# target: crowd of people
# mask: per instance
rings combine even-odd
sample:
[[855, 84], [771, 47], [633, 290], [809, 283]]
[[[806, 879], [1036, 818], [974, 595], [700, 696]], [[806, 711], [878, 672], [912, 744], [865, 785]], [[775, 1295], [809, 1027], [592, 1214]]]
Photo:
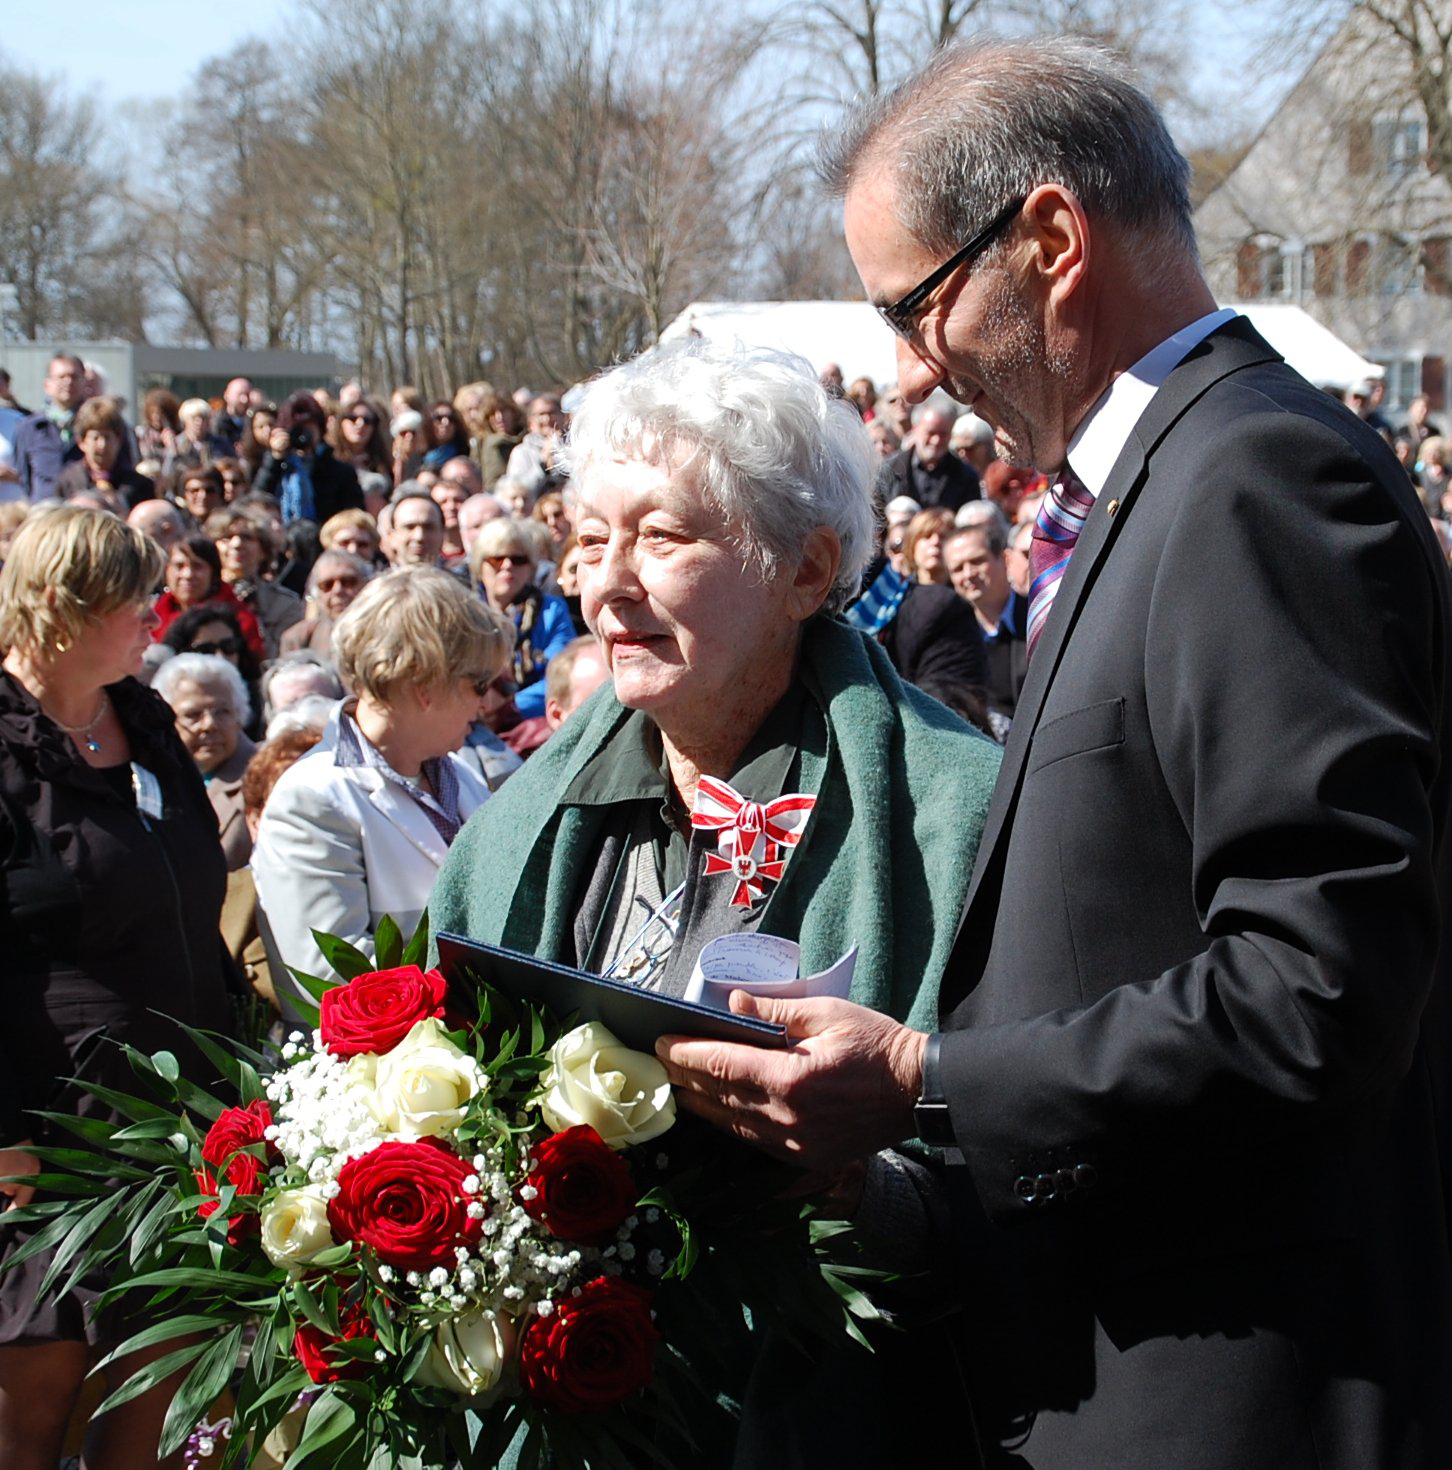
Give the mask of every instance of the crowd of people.
[[[387, 913], [682, 995], [707, 940], [757, 931], [795, 938], [812, 970], [857, 947], [851, 1001], [749, 1002], [799, 1043], [780, 1052], [667, 1037], [660, 1048], [685, 1107], [794, 1163], [899, 1268], [974, 1272], [956, 1348], [922, 1353], [923, 1335], [879, 1339], [875, 1387], [844, 1392], [852, 1367], [771, 1344], [727, 1391], [746, 1407], [742, 1463], [870, 1463], [931, 1450], [933, 1423], [876, 1412], [920, 1394], [961, 1407], [986, 1465], [1035, 1434], [1033, 1463], [1233, 1463], [1199, 1451], [1229, 1422], [1243, 1454], [1267, 1406], [1306, 1402], [1248, 1464], [1311, 1464], [1313, 1443], [1413, 1445], [1444, 1435], [1429, 1389], [1447, 1363], [1445, 1237], [1394, 1247], [1405, 1219], [1431, 1220], [1441, 1082], [1418, 1090], [1443, 861], [1449, 446], [1420, 399], [1398, 435], [1362, 383], [1332, 406], [1209, 296], [1188, 241], [1183, 165], [1152, 108], [1096, 51], [1026, 44], [943, 58], [857, 120], [838, 146], [849, 248], [900, 345], [898, 386], [688, 339], [564, 393], [311, 391], [274, 403], [238, 378], [213, 402], [150, 392], [135, 425], [82, 361], [57, 355], [37, 414], [0, 397], [0, 840], [13, 997], [0, 1071], [1, 1191], [23, 1204], [46, 1111], [90, 1107], [70, 1078], [109, 1083], [124, 1040], [204, 1068], [166, 1018], [225, 1028], [228, 997], [256, 993], [290, 1020], [290, 965], [329, 975], [317, 928], [367, 947]], [[82, 1377], [117, 1331], [88, 1279], [58, 1303], [35, 1294], [45, 1252], [0, 1278], [0, 1464], [50, 1470]], [[888, 229], [915, 174], [883, 169], [880, 151], [980, 146], [976, 108], [988, 86], [1022, 134], [1023, 187], [986, 226], [952, 203], [950, 223]], [[106, 1470], [147, 1463], [171, 1384], [100, 1420], [86, 1464]], [[1118, 195], [1076, 155], [1041, 179], [1039, 157], [1087, 133], [1149, 192]], [[1002, 243], [1022, 268], [981, 272], [1005, 298], [948, 326], [979, 258]], [[1152, 1161], [1183, 1139], [1214, 1161], [1224, 1200]], [[703, 801], [792, 810], [798, 823], [699, 822]], [[990, 319], [1018, 332], [1032, 318], [1062, 351], [972, 337]], [[941, 396], [979, 382], [994, 423]], [[1055, 126], [1020, 104], [1048, 74]], [[1381, 1119], [1423, 1164], [1398, 1168]], [[1176, 1423], [1145, 1425], [1167, 1382]]]

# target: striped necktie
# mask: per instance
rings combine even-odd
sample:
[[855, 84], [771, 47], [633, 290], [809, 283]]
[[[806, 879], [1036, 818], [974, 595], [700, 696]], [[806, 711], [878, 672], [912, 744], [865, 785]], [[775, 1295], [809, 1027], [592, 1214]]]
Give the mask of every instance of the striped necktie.
[[1028, 655], [1032, 656], [1079, 535], [1094, 504], [1094, 497], [1066, 466], [1064, 476], [1053, 485], [1041, 503], [1032, 534], [1030, 546], [1030, 605], [1027, 638]]

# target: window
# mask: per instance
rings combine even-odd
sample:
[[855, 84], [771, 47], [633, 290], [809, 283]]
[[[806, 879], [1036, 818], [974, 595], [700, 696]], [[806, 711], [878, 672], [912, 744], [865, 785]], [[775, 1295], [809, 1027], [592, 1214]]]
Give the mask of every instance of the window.
[[1419, 118], [1399, 116], [1377, 118], [1373, 124], [1373, 151], [1381, 172], [1392, 177], [1403, 177], [1420, 169], [1424, 164], [1427, 147], [1425, 123]]

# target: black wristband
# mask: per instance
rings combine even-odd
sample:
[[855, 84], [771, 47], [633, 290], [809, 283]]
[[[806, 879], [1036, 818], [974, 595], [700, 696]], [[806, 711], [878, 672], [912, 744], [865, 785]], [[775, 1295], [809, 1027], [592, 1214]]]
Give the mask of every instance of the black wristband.
[[928, 1036], [923, 1053], [922, 1074], [920, 1093], [914, 1109], [915, 1119], [919, 1140], [935, 1147], [953, 1147], [956, 1143], [947, 1102], [943, 1094], [939, 1072], [939, 1057], [942, 1033], [934, 1032]]

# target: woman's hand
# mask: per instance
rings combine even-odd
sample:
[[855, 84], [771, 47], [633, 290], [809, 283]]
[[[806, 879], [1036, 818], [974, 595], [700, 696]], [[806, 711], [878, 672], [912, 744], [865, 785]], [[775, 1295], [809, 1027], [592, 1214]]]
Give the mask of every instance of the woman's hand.
[[268, 443], [269, 450], [273, 456], [279, 459], [283, 459], [289, 454], [291, 446], [289, 430], [275, 428], [271, 433]]
[[[30, 1139], [12, 1147], [0, 1149], [0, 1176], [32, 1175], [40, 1173], [40, 1160], [29, 1149]], [[29, 1205], [35, 1193], [34, 1186], [21, 1183], [0, 1181], [0, 1196], [9, 1196], [9, 1201], [4, 1207], [5, 1211]]]

